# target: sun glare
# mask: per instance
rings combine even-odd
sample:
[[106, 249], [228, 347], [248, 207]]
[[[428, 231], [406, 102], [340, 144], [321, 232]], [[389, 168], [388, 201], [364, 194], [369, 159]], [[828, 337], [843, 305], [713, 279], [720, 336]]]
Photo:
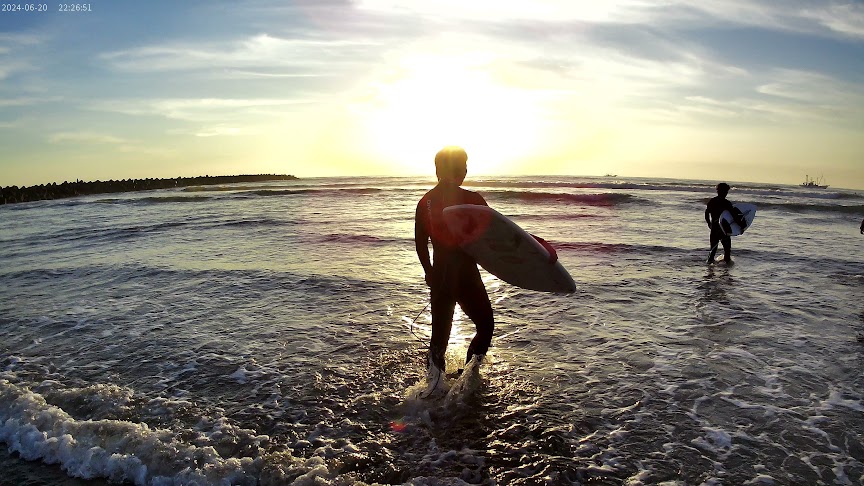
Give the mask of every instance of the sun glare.
[[364, 103], [356, 106], [361, 123], [368, 132], [367, 141], [369, 148], [395, 164], [400, 173], [428, 174], [433, 154], [446, 145], [461, 145], [469, 154], [469, 174], [500, 173], [506, 166], [533, 149], [537, 138], [539, 113], [529, 94], [495, 80], [488, 67], [489, 60], [477, 55], [464, 55], [458, 58], [425, 56], [404, 60], [398, 71], [386, 80], [379, 79], [373, 86], [372, 96]]

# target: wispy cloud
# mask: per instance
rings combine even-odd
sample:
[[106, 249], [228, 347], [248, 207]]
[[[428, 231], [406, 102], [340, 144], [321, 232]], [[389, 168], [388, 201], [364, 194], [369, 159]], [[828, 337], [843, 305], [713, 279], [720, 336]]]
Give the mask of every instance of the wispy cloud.
[[19, 61], [14, 59], [14, 56], [10, 55], [1, 55], [4, 53], [0, 53], [0, 77], [0, 81], [3, 81], [19, 73], [29, 71], [34, 69], [33, 66], [26, 62]]
[[652, 2], [644, 0], [608, 0], [600, 2], [564, 0], [537, 0], [530, 2], [483, 0], [468, 2], [453, 0], [430, 2], [419, 0], [359, 0], [356, 4], [357, 8], [395, 16], [420, 15], [435, 19], [468, 20], [491, 22], [542, 22], [632, 25], [649, 25], [659, 29], [696, 28], [724, 24], [814, 33], [821, 31], [859, 38], [864, 36], [864, 4], [858, 2], [838, 1], [814, 2], [807, 0], [789, 0], [782, 2], [761, 2], [749, 0], [716, 0], [709, 2], [694, 2], [687, 0], [672, 0], [661, 2]]
[[163, 99], [143, 100], [133, 99], [100, 101], [89, 106], [90, 109], [132, 115], [142, 115], [155, 116], [184, 121], [210, 123], [230, 120], [245, 119], [251, 116], [280, 116], [286, 108], [314, 103], [314, 100], [302, 99], [273, 99], [267, 98], [249, 99], [200, 98], [198, 99]]
[[[55, 101], [62, 99], [58, 97], [17, 97], [15, 98], [0, 98], [0, 108], [7, 107], [22, 106], [26, 106]], [[0, 79], [2, 79], [1, 75]]]
[[45, 42], [47, 37], [31, 34], [0, 33], [0, 81], [6, 80], [19, 73], [35, 70], [36, 66], [26, 59], [32, 57], [28, 54], [37, 46]]
[[71, 132], [59, 132], [52, 134], [48, 137], [48, 141], [53, 144], [70, 144], [83, 145], [106, 146], [116, 153], [137, 154], [135, 155], [161, 158], [165, 158], [176, 155], [177, 151], [169, 147], [158, 147], [151, 144], [147, 144], [139, 140], [135, 140], [104, 133], [85, 131], [75, 131]]
[[267, 34], [260, 35], [227, 42], [207, 42], [159, 45], [105, 53], [99, 57], [112, 68], [125, 71], [142, 72], [212, 70], [227, 70], [224, 72], [255, 71], [259, 67], [264, 72], [278, 68], [285, 69], [290, 68], [294, 70], [280, 74], [315, 75], [325, 74], [341, 66], [360, 63], [369, 56], [370, 48], [375, 47], [375, 43], [362, 41], [338, 40], [285, 39]]
[[0, 46], [13, 45], [22, 45], [31, 46], [43, 43], [47, 41], [48, 37], [41, 35], [30, 33], [6, 33], [0, 32]]
[[130, 143], [130, 140], [103, 133], [89, 132], [60, 132], [52, 134], [48, 137], [49, 143], [72, 143], [95, 144], [123, 144]]
[[800, 14], [806, 18], [811, 18], [832, 31], [861, 39], [864, 38], [864, 2], [835, 4], [816, 9], [803, 9]]
[[749, 125], [769, 123], [776, 125], [817, 123], [821, 126], [846, 126], [859, 120], [864, 108], [864, 85], [845, 82], [817, 73], [789, 70], [774, 70], [762, 76], [772, 80], [767, 83], [753, 77], [742, 78], [742, 83], [751, 84], [750, 88], [724, 98], [703, 95], [687, 96], [677, 102], [667, 102], [664, 106], [645, 111], [645, 116], [669, 123], [689, 124], [716, 121], [742, 123]]
[[680, 0], [674, 3], [676, 11], [683, 12], [691, 8], [695, 14], [687, 20], [697, 26], [703, 26], [713, 21], [727, 24], [814, 34], [831, 34], [859, 39], [864, 37], [864, 5], [857, 3], [831, 1], [813, 2], [805, 0], [791, 0], [783, 2], [762, 2], [743, 0], [722, 0], [695, 3]]
[[196, 136], [201, 137], [232, 136], [237, 135], [241, 133], [241, 129], [237, 127], [220, 125], [221, 126], [217, 126], [205, 127], [195, 133]]

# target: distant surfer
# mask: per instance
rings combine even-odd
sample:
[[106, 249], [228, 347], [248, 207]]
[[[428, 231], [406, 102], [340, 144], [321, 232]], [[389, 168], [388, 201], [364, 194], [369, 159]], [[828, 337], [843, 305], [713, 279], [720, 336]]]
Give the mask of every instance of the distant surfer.
[[[417, 254], [425, 272], [425, 281], [430, 288], [432, 332], [427, 363], [443, 373], [445, 369], [445, 355], [450, 335], [455, 306], [458, 302], [464, 313], [475, 323], [476, 333], [467, 350], [466, 363], [475, 355], [481, 356], [485, 355], [491, 343], [494, 326], [492, 307], [475, 260], [461, 249], [448, 229], [443, 217], [443, 209], [452, 205], [469, 204], [488, 206], [482, 195], [460, 188], [467, 173], [467, 154], [461, 147], [445, 147], [435, 155], [435, 164], [438, 184], [423, 196], [416, 207], [415, 220], [415, 244]], [[430, 259], [428, 243], [431, 239], [435, 264]]]
[[862, 224], [861, 222], [860, 230], [861, 234], [864, 234], [864, 219], [862, 219]]
[[731, 239], [722, 228], [720, 224], [722, 213], [728, 210], [733, 216], [738, 224], [742, 229], [746, 228], [747, 223], [743, 215], [726, 197], [730, 189], [729, 184], [720, 182], [716, 187], [717, 196], [712, 198], [708, 201], [705, 213], [705, 219], [710, 229], [710, 239], [711, 250], [707, 262], [712, 263], [716, 254], [718, 243], [723, 245], [724, 253], [724, 262], [731, 263]]

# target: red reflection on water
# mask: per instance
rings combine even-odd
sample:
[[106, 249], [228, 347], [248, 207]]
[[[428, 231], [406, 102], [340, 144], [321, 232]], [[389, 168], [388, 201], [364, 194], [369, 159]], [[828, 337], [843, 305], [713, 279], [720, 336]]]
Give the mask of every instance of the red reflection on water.
[[392, 431], [396, 432], [400, 432], [400, 433], [404, 431], [406, 427], [406, 424], [401, 420], [390, 421], [390, 427]]

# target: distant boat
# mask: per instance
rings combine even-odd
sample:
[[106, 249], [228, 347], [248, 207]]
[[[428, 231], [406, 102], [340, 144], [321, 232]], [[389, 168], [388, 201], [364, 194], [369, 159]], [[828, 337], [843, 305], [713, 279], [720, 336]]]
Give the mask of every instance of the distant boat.
[[605, 174], [604, 177], [617, 177], [617, 174]]
[[826, 188], [830, 186], [822, 184], [823, 179], [824, 178], [820, 176], [819, 180], [809, 178], [809, 175], [805, 175], [805, 181], [799, 185], [802, 187], [811, 188]]

